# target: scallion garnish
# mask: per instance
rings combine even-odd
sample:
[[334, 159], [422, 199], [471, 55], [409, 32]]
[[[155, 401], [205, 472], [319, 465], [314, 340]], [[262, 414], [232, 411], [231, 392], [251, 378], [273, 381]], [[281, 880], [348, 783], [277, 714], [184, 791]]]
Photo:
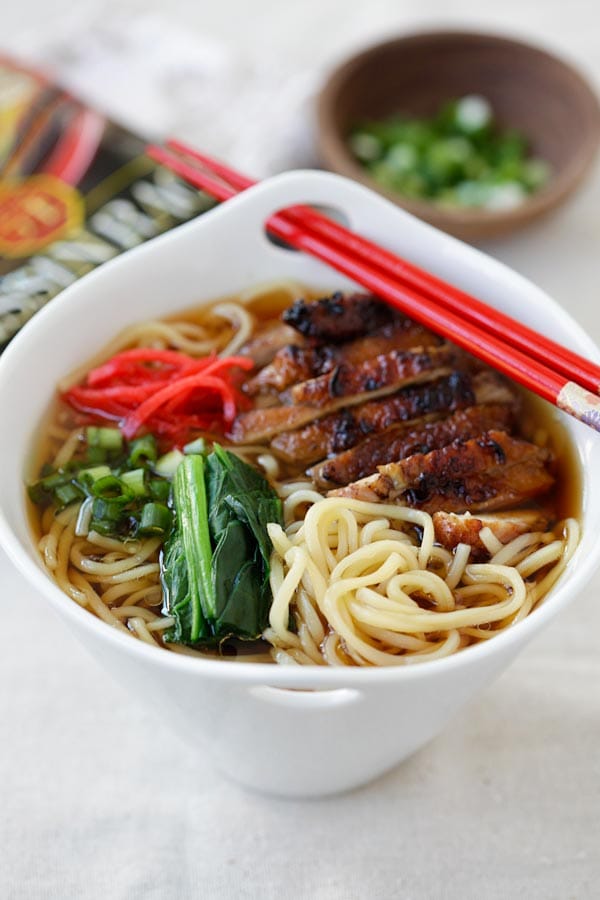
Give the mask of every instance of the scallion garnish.
[[349, 150], [383, 188], [406, 197], [433, 202], [448, 208], [477, 208], [500, 210], [516, 207], [547, 182], [551, 174], [551, 166], [545, 160], [529, 155], [527, 139], [520, 132], [500, 127], [494, 120], [492, 108], [486, 98], [476, 95], [469, 95], [449, 101], [432, 117], [423, 118], [401, 115], [357, 124], [348, 137]]
[[109, 498], [95, 497], [93, 500], [93, 506], [92, 510], [94, 519], [109, 520], [114, 522], [118, 521], [121, 517], [123, 506], [119, 498]]
[[[38, 506], [54, 506], [58, 510], [74, 503], [81, 502], [76, 524], [76, 534], [83, 537], [93, 530], [101, 534], [122, 539], [142, 533], [167, 535], [170, 531], [172, 515], [167, 506], [171, 488], [170, 480], [150, 469], [157, 455], [156, 439], [150, 434], [128, 445], [123, 440], [118, 448], [114, 429], [91, 426], [85, 432], [89, 442], [83, 458], [71, 460], [56, 470], [47, 465], [42, 469], [43, 477], [27, 487], [29, 498]], [[183, 455], [178, 451], [165, 455], [172, 465]], [[138, 460], [134, 466], [132, 460]]]
[[99, 446], [89, 446], [87, 452], [87, 463], [95, 465], [105, 463], [109, 456], [109, 451]]
[[95, 497], [118, 500], [121, 503], [125, 503], [132, 499], [134, 495], [122, 479], [114, 475], [110, 474], [97, 480], [92, 487], [92, 492]]
[[138, 532], [141, 534], [152, 534], [164, 536], [168, 535], [171, 529], [173, 521], [173, 513], [163, 504], [154, 502], [150, 502], [143, 507], [139, 524]]
[[121, 480], [133, 494], [135, 496], [144, 496], [147, 492], [145, 481], [145, 470], [142, 468], [138, 468], [133, 470], [125, 472], [120, 476]]
[[187, 455], [192, 454], [205, 454], [207, 450], [207, 444], [205, 438], [199, 438], [195, 440], [190, 442], [183, 447], [183, 453]]
[[80, 484], [89, 487], [93, 485], [99, 480], [112, 475], [111, 470], [108, 465], [97, 465], [99, 466], [85, 468], [81, 469], [77, 475], [77, 479]]
[[99, 448], [110, 451], [121, 450], [123, 445], [123, 438], [119, 429], [115, 428], [105, 427], [89, 426], [86, 430], [87, 441], [90, 448]]
[[158, 454], [158, 450], [156, 440], [153, 435], [148, 434], [137, 439], [129, 444], [129, 463], [132, 468], [136, 468], [147, 462], [153, 462], [157, 460]]
[[165, 478], [173, 478], [178, 467], [184, 458], [184, 454], [179, 450], [175, 449], [167, 453], [157, 460], [153, 467], [155, 472]]
[[85, 495], [79, 487], [71, 482], [57, 487], [54, 493], [59, 505], [65, 507], [76, 501], [83, 499]]
[[170, 481], [158, 478], [157, 478], [151, 480], [148, 485], [148, 490], [150, 495], [154, 500], [167, 502], [171, 489]]

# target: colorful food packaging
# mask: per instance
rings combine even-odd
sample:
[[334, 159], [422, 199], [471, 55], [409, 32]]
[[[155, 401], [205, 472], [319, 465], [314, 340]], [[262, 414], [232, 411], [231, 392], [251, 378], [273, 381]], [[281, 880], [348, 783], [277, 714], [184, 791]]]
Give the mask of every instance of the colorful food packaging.
[[49, 80], [9, 59], [0, 57], [0, 352], [32, 315], [68, 285], [108, 260], [208, 210], [215, 202], [145, 157], [143, 140], [82, 103]]

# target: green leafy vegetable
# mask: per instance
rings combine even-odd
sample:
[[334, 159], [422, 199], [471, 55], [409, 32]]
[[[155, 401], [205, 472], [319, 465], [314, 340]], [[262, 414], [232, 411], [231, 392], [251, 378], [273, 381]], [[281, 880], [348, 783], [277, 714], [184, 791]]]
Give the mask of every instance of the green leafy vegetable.
[[232, 635], [250, 639], [258, 637], [266, 627], [271, 600], [269, 573], [271, 547], [266, 524], [282, 521], [280, 500], [259, 472], [216, 444], [209, 455], [192, 451], [205, 450], [204, 441], [189, 446], [185, 455], [176, 450], [158, 459], [156, 440], [148, 435], [131, 442], [118, 441], [112, 429], [87, 428], [87, 445], [79, 457], [56, 469], [44, 465], [41, 477], [27, 488], [34, 504], [62, 509], [71, 504], [81, 504], [75, 525], [77, 536], [85, 536], [91, 531], [122, 540], [139, 535], [156, 535], [164, 539], [161, 572], [165, 610], [176, 622], [166, 635], [168, 640], [193, 645], [215, 645]]
[[173, 498], [177, 525], [166, 546], [163, 561], [162, 578], [166, 601], [165, 612], [175, 618], [175, 625], [166, 636], [168, 640], [189, 644], [218, 643], [232, 635], [247, 638], [257, 638], [267, 625], [270, 604], [269, 565], [271, 546], [266, 527], [269, 522], [281, 522], [281, 503], [265, 479], [254, 469], [216, 444], [213, 452], [205, 458], [200, 455], [186, 455], [175, 473]]
[[[173, 544], [181, 544], [187, 572], [187, 591], [182, 601], [184, 605], [190, 605], [189, 628], [187, 635], [182, 632], [180, 639], [194, 643], [210, 635], [210, 622], [214, 620], [215, 598], [211, 572], [212, 550], [208, 526], [204, 470], [204, 458], [199, 455], [191, 455], [182, 460], [175, 474], [173, 496], [177, 519], [177, 528], [172, 539]], [[165, 568], [163, 574], [163, 583], [169, 584], [169, 571]], [[177, 606], [168, 611], [177, 618], [181, 607]], [[183, 577], [178, 571], [178, 579]], [[174, 554], [179, 558], [179, 551]]]

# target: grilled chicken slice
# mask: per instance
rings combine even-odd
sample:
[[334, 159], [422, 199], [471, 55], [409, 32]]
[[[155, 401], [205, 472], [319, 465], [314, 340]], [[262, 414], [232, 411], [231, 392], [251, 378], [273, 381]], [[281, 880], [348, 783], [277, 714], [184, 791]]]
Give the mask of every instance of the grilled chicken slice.
[[507, 405], [485, 405], [457, 411], [447, 418], [414, 427], [414, 422], [403, 423], [393, 426], [382, 433], [371, 435], [352, 448], [313, 467], [307, 472], [313, 479], [317, 487], [327, 489], [351, 483], [376, 471], [378, 466], [403, 459], [415, 453], [425, 454], [445, 446], [459, 437], [464, 440], [475, 437], [491, 429], [503, 429], [508, 426], [512, 417], [512, 408]]
[[396, 423], [410, 421], [412, 425], [422, 424], [440, 414], [467, 407], [475, 402], [475, 396], [469, 375], [457, 371], [425, 384], [403, 389], [380, 400], [371, 400], [361, 405], [336, 412], [297, 431], [282, 433], [272, 440], [271, 446], [284, 459], [290, 462], [309, 464], [352, 447], [369, 435], [381, 432]]
[[[298, 428], [328, 415], [343, 407], [350, 407], [364, 402], [368, 399], [384, 396], [401, 387], [435, 379], [445, 375], [456, 360], [456, 351], [450, 347], [433, 348], [428, 352], [398, 353], [396, 359], [390, 361], [388, 357], [377, 357], [374, 363], [383, 360], [378, 369], [385, 377], [380, 380], [379, 387], [368, 379], [372, 376], [371, 363], [366, 363], [362, 369], [369, 369], [369, 376], [363, 371], [356, 379], [348, 378], [344, 384], [349, 388], [351, 380], [356, 388], [362, 383], [366, 389], [361, 392], [338, 395], [332, 393], [328, 399], [321, 397], [323, 405], [317, 406], [299, 401], [294, 404], [251, 410], [241, 414], [236, 418], [231, 431], [231, 440], [246, 443], [270, 439], [283, 432]], [[304, 385], [313, 385], [321, 379], [314, 379]], [[339, 367], [330, 375], [322, 378], [334, 378]], [[354, 367], [355, 371], [362, 367]]]
[[234, 443], [254, 443], [269, 440], [280, 433], [301, 427], [312, 421], [317, 417], [315, 409], [304, 406], [274, 406], [276, 407], [257, 408], [238, 415], [234, 421], [229, 436]]
[[426, 347], [438, 345], [443, 341], [423, 327], [409, 320], [403, 320], [386, 325], [374, 333], [340, 345], [332, 344], [309, 346], [288, 345], [284, 347], [276, 353], [271, 364], [262, 369], [253, 379], [246, 384], [245, 390], [252, 395], [268, 390], [283, 391], [290, 386], [319, 376], [331, 371], [341, 363], [356, 365], [374, 357], [395, 350], [407, 350], [417, 346]]
[[369, 435], [381, 432], [396, 423], [411, 421], [411, 427], [421, 427], [441, 414], [478, 404], [506, 404], [515, 409], [517, 404], [516, 394], [506, 381], [496, 373], [489, 371], [480, 372], [473, 378], [456, 370], [452, 374], [418, 386], [404, 389], [387, 397], [335, 413], [296, 431], [282, 433], [273, 439], [271, 446], [285, 461], [308, 465], [351, 448]]
[[515, 510], [517, 511], [501, 512], [474, 516], [469, 513], [460, 514], [438, 511], [433, 514], [433, 522], [437, 542], [451, 551], [460, 543], [467, 544], [472, 548], [470, 557], [471, 561], [480, 561], [490, 558], [490, 552], [480, 536], [481, 529], [488, 527], [501, 544], [506, 544], [523, 534], [530, 532], [546, 532], [550, 524], [550, 518], [538, 510]]
[[290, 326], [278, 322], [265, 329], [250, 340], [239, 349], [239, 354], [251, 358], [254, 362], [257, 368], [261, 368], [271, 363], [277, 353], [287, 346], [292, 347], [304, 343], [302, 336]]
[[431, 382], [402, 390], [380, 400], [370, 400], [366, 403], [334, 413], [295, 431], [285, 432], [274, 437], [270, 445], [284, 460], [309, 465], [353, 447], [370, 434], [376, 434], [399, 422], [410, 422], [412, 428], [420, 427], [446, 413], [472, 406], [484, 404], [506, 404], [516, 413], [518, 401], [514, 388], [495, 372], [488, 371], [477, 374], [472, 381], [469, 375], [458, 371]]
[[355, 404], [374, 395], [381, 396], [399, 389], [405, 385], [429, 380], [448, 373], [459, 364], [460, 350], [447, 344], [427, 349], [418, 347], [408, 351], [395, 351], [375, 357], [357, 365], [342, 363], [326, 374], [294, 386], [289, 392], [289, 397], [294, 404], [323, 408], [336, 401], [344, 405], [350, 401]]
[[270, 390], [281, 392], [291, 385], [328, 372], [337, 364], [341, 355], [341, 346], [327, 344], [314, 347], [294, 345], [288, 345], [279, 350], [270, 365], [266, 366], [253, 378], [245, 384], [244, 389], [251, 396]]
[[513, 438], [504, 432], [492, 430], [466, 441], [457, 440], [442, 448], [426, 454], [417, 453], [401, 461], [380, 466], [377, 473], [330, 493], [336, 496], [346, 496], [368, 501], [398, 502], [433, 513], [439, 510], [454, 512], [496, 510], [514, 507], [549, 490], [555, 480], [546, 467], [551, 457], [550, 452], [526, 441]]
[[308, 303], [300, 298], [283, 313], [283, 320], [307, 338], [320, 342], [341, 343], [369, 333], [393, 321], [402, 321], [403, 317], [390, 306], [372, 295], [358, 294], [344, 295], [339, 291], [330, 296]]

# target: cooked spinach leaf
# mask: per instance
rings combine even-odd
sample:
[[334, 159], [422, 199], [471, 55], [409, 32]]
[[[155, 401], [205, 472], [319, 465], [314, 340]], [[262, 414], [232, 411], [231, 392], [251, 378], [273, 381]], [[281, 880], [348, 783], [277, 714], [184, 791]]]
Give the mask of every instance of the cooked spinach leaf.
[[269, 563], [271, 546], [266, 527], [269, 522], [282, 522], [281, 502], [267, 482], [258, 472], [231, 453], [216, 445], [206, 460], [200, 455], [189, 455], [180, 464], [175, 475], [173, 498], [177, 525], [164, 551], [162, 577], [166, 600], [165, 612], [175, 618], [175, 624], [166, 635], [168, 640], [194, 645], [218, 643], [233, 635], [250, 639], [258, 637], [267, 625], [271, 598], [269, 582]]

